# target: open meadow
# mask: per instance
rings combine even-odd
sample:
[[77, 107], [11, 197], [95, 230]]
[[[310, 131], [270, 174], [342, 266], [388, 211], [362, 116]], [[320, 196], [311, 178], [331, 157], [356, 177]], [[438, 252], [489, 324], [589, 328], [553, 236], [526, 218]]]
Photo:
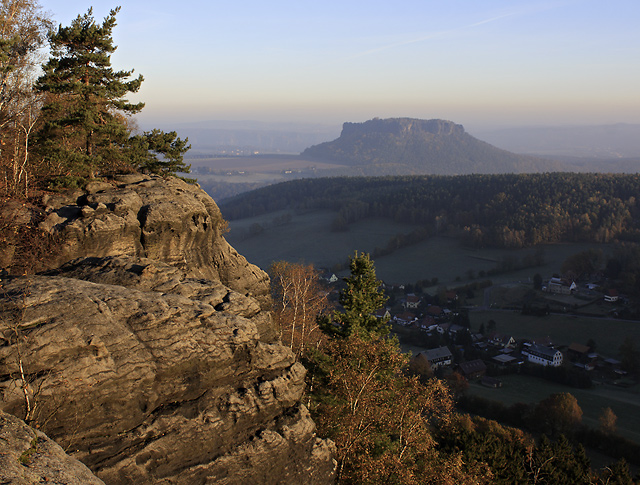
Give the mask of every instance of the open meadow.
[[[254, 184], [261, 186], [273, 184], [306, 176], [328, 175], [333, 171], [344, 169], [342, 165], [307, 160], [298, 156], [288, 155], [258, 155], [250, 156], [195, 158], [184, 161], [191, 166], [191, 173], [185, 176], [196, 178], [199, 184], [206, 190], [214, 183], [220, 183], [235, 186]], [[209, 193], [215, 199], [219, 198], [216, 193]]]
[[[414, 229], [411, 225], [373, 219], [354, 224], [345, 232], [331, 232], [331, 224], [336, 214], [329, 211], [313, 211], [298, 215], [288, 211], [284, 211], [262, 216], [229, 222], [230, 231], [225, 237], [233, 246], [251, 262], [266, 270], [273, 261], [285, 260], [292, 262], [312, 263], [319, 268], [330, 268], [337, 264], [345, 262], [355, 250], [371, 252], [377, 246], [384, 246], [391, 237], [398, 233], [407, 233]], [[283, 224], [274, 223], [275, 219], [288, 215], [292, 217], [291, 221]], [[246, 236], [256, 224], [263, 228], [262, 233]]]
[[571, 388], [532, 376], [511, 374], [499, 377], [504, 386], [497, 389], [490, 388], [480, 385], [476, 380], [470, 383], [467, 393], [503, 403], [508, 406], [519, 402], [529, 404], [534, 404], [555, 393], [568, 392], [575, 396], [583, 412], [583, 422], [590, 427], [598, 429], [599, 423], [598, 419], [604, 408], [610, 407], [618, 417], [617, 426], [620, 435], [636, 442], [640, 442], [640, 384], [626, 389], [606, 384], [596, 385], [590, 389], [581, 389]]
[[[297, 214], [292, 211], [282, 211], [229, 222], [230, 231], [226, 236], [227, 240], [250, 261], [265, 269], [275, 260], [299, 261], [312, 262], [318, 267], [330, 268], [345, 261], [356, 250], [370, 252], [376, 247], [385, 247], [390, 238], [398, 234], [408, 234], [417, 229], [417, 225], [398, 223], [385, 219], [367, 219], [350, 225], [346, 232], [331, 232], [331, 224], [336, 214], [330, 211], [313, 211]], [[390, 254], [375, 259], [376, 271], [379, 278], [388, 283], [413, 283], [420, 280], [438, 278], [438, 285], [459, 286], [480, 279], [490, 278], [495, 284], [516, 281], [528, 282], [536, 272], [546, 278], [559, 271], [563, 262], [568, 256], [592, 247], [608, 250], [607, 246], [594, 244], [553, 244], [541, 246], [544, 256], [545, 265], [480, 278], [481, 271], [487, 272], [499, 265], [505, 259], [519, 261], [534, 254], [537, 248], [512, 250], [506, 249], [474, 249], [463, 246], [456, 238], [437, 236], [397, 250]], [[291, 220], [284, 224], [273, 224], [275, 219], [286, 214], [291, 214]], [[247, 238], [248, 230], [257, 224], [263, 229]]]
[[343, 168], [345, 167], [339, 164], [322, 162], [314, 160], [313, 161], [294, 155], [257, 155], [253, 156], [214, 157], [206, 158], [192, 158], [186, 159], [186, 163], [190, 164], [193, 170], [199, 172], [213, 171], [220, 172], [224, 171], [228, 172], [235, 171], [254, 172], [258, 173], [263, 172], [270, 173], [291, 170], [307, 170], [313, 168], [317, 170], [325, 170]]

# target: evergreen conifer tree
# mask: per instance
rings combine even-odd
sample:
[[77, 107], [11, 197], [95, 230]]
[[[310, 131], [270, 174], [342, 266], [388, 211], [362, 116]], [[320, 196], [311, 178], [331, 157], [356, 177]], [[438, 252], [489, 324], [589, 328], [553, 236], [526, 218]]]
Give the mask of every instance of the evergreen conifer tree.
[[186, 165], [183, 160], [183, 155], [191, 148], [188, 144], [188, 138], [181, 140], [175, 131], [169, 132], [164, 132], [158, 129], [153, 129], [152, 131], [133, 136], [128, 140], [129, 148], [130, 162], [133, 168], [154, 173], [158, 173], [164, 175], [173, 174], [176, 172], [183, 172], [188, 173], [190, 170], [190, 165]]
[[94, 176], [95, 170], [116, 168], [119, 164], [129, 165], [123, 150], [130, 135], [125, 116], [139, 112], [145, 103], [131, 104], [124, 96], [138, 91], [143, 80], [142, 76], [129, 80], [134, 70], [115, 72], [111, 66], [110, 56], [116, 49], [113, 43], [112, 31], [115, 26], [119, 7], [112, 10], [101, 25], [94, 21], [91, 7], [86, 14], [78, 16], [69, 27], [59, 26], [57, 32], [51, 32], [49, 36], [52, 52], [51, 58], [43, 67], [44, 73], [36, 83], [37, 90], [50, 94], [48, 101], [43, 108], [44, 125], [39, 135], [40, 152], [52, 166], [56, 165], [66, 173]]
[[350, 258], [350, 276], [344, 279], [347, 287], [341, 292], [339, 301], [343, 308], [342, 312], [336, 311], [332, 315], [321, 320], [321, 327], [328, 333], [343, 336], [348, 336], [354, 333], [363, 334], [387, 335], [389, 331], [387, 321], [375, 318], [374, 312], [383, 307], [387, 299], [380, 288], [381, 282], [376, 276], [374, 264], [368, 253], [360, 253], [356, 252], [354, 256]]

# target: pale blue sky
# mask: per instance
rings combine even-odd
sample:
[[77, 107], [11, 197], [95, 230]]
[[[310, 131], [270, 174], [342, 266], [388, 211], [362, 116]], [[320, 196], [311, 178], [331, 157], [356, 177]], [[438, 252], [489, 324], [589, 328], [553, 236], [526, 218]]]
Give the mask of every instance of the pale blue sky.
[[[445, 118], [471, 127], [547, 124], [600, 124], [620, 122], [640, 123], [640, 0], [386, 0], [325, 0], [321, 2], [301, 0], [168, 1], [126, 0], [118, 16], [113, 38], [119, 47], [112, 59], [115, 69], [133, 69], [146, 77], [141, 92], [133, 98], [148, 103], [139, 118], [142, 124], [207, 120], [309, 121], [336, 124], [379, 117]], [[55, 21], [66, 25], [93, 5], [95, 19], [101, 21], [118, 1], [40, 0], [44, 9], [52, 13]]]

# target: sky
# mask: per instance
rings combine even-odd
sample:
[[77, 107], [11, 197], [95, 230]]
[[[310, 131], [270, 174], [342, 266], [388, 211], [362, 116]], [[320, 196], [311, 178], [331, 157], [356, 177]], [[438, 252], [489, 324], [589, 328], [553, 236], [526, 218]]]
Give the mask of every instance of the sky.
[[[141, 89], [128, 99], [147, 103], [137, 120], [142, 126], [208, 120], [250, 120], [280, 122], [339, 124], [387, 117], [442, 118], [474, 128], [542, 125], [640, 123], [640, 1], [636, 0], [349, 0], [313, 2], [306, 0], [212, 0], [206, 1], [128, 0], [122, 3], [113, 36], [118, 49], [111, 59], [115, 70], [134, 69], [146, 78]], [[39, 0], [57, 24], [66, 25], [92, 7], [95, 20], [101, 22], [118, 1]]]

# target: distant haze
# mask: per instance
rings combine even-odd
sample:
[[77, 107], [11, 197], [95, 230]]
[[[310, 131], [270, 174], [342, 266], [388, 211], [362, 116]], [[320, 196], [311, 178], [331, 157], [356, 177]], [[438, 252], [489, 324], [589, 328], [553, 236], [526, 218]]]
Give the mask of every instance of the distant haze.
[[[517, 127], [494, 130], [466, 130], [473, 136], [492, 145], [515, 153], [556, 157], [568, 157], [601, 159], [640, 158], [640, 124], [616, 124], [593, 126], [547, 126]], [[141, 129], [149, 129], [155, 126], [169, 130], [177, 130], [181, 137], [189, 137], [192, 148], [187, 157], [216, 154], [237, 149], [266, 153], [300, 153], [311, 146], [334, 140], [340, 136], [343, 124], [298, 123], [225, 120], [210, 120], [198, 122], [151, 125], [141, 125]]]
[[254, 153], [281, 154], [298, 154], [310, 146], [339, 137], [341, 125], [327, 125], [311, 123], [276, 122], [208, 120], [200, 122], [158, 124], [154, 125], [142, 125], [141, 129], [150, 129], [154, 127], [177, 131], [181, 137], [188, 137], [192, 148], [187, 157], [216, 154], [242, 154], [246, 155]]
[[[502, 0], [468, 1], [402, 0], [387, 2], [328, 0], [318, 2], [245, 0], [241, 2], [213, 2], [128, 0], [118, 15], [113, 39], [118, 47], [112, 58], [114, 69], [133, 69], [145, 76], [141, 91], [130, 100], [147, 102], [137, 121], [143, 126], [215, 119], [315, 123], [339, 126], [346, 121], [360, 122], [374, 118], [404, 117], [451, 120], [464, 126], [471, 134], [480, 129], [527, 125], [640, 123], [640, 62], [639, 1], [631, 0], [551, 0]], [[117, 4], [110, 0], [40, 0], [44, 8], [52, 13], [55, 21], [67, 25], [91, 6], [98, 22]]]
[[537, 155], [567, 156], [574, 157], [607, 159], [640, 157], [640, 124], [617, 124], [613, 125], [587, 126], [546, 126], [510, 128], [498, 130], [478, 130], [473, 134], [479, 138], [498, 147], [517, 153]]

